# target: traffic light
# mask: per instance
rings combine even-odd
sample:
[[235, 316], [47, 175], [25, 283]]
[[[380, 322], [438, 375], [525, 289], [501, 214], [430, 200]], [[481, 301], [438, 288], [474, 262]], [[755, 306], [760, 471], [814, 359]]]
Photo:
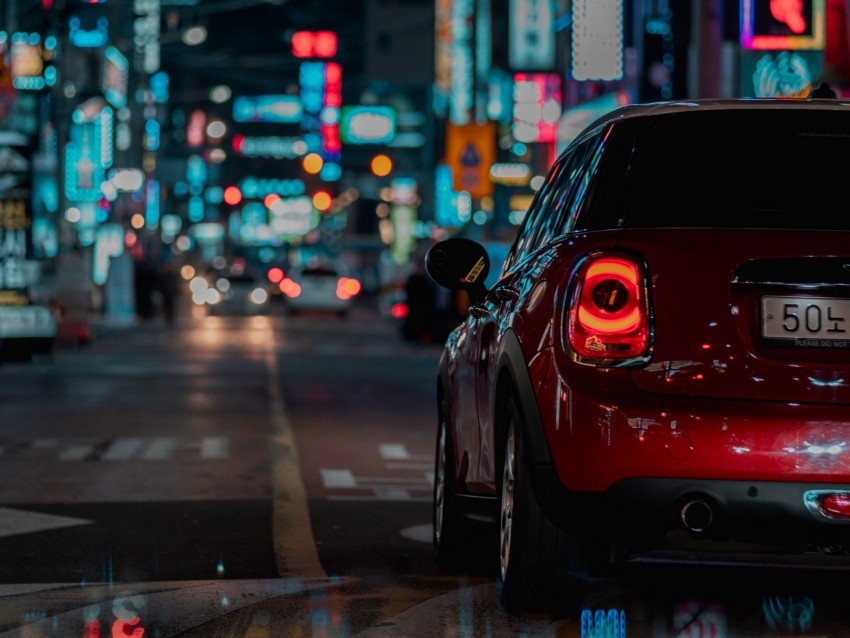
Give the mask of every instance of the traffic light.
[[741, 0], [741, 44], [743, 48], [753, 50], [789, 50], [793, 49], [822, 50], [825, 46], [825, 0]]

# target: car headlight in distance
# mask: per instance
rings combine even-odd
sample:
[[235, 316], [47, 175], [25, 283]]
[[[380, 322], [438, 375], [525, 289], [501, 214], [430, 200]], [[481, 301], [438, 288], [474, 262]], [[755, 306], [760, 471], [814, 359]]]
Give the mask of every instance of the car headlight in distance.
[[203, 297], [206, 304], [211, 305], [216, 305], [220, 303], [222, 299], [222, 295], [219, 291], [212, 287], [209, 287], [204, 293]]
[[189, 280], [189, 286], [193, 303], [197, 305], [203, 305], [207, 303], [207, 298], [208, 282], [203, 277], [197, 276]]
[[268, 292], [264, 288], [260, 287], [255, 287], [249, 294], [249, 299], [253, 304], [258, 305], [262, 305], [268, 301]]
[[600, 252], [591, 255], [581, 264], [575, 276], [566, 329], [567, 342], [580, 362], [595, 365], [623, 365], [640, 362], [650, 355], [651, 337], [647, 280], [644, 265], [633, 256], [621, 253]]

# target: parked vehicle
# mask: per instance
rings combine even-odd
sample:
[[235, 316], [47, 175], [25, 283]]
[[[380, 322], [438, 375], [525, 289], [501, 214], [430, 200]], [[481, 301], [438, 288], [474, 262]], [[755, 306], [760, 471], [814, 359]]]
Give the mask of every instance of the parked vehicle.
[[8, 359], [17, 360], [29, 359], [34, 355], [41, 355], [50, 353], [54, 346], [57, 336], [57, 320], [53, 312], [46, 306], [35, 304], [16, 306], [0, 306], [0, 360]]
[[588, 578], [617, 555], [628, 560], [677, 536], [696, 541], [756, 543], [772, 552], [834, 551], [850, 546], [850, 222], [844, 158], [850, 156], [850, 105], [834, 100], [774, 99], [725, 99], [624, 106], [589, 125], [558, 158], [532, 203], [494, 285], [484, 285], [491, 264], [483, 245], [454, 237], [433, 245], [426, 257], [427, 272], [439, 285], [470, 294], [469, 317], [448, 337], [438, 371], [438, 427], [435, 468], [433, 545], [436, 561], [445, 568], [458, 569], [472, 550], [490, 537], [478, 533], [474, 523], [484, 520], [499, 533], [490, 551], [499, 564], [497, 584], [501, 603], [511, 613], [544, 606], [570, 615], [581, 607]]

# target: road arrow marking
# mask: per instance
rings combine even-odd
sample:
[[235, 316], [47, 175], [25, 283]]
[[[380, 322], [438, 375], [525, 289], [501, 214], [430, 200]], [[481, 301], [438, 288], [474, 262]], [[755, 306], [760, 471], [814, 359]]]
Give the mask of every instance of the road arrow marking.
[[9, 508], [0, 507], [0, 538], [18, 535], [93, 523], [93, 521], [75, 518]]

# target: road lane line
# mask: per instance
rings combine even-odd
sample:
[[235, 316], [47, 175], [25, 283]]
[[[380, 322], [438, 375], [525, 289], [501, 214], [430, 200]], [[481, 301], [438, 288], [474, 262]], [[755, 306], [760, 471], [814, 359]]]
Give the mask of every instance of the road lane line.
[[319, 560], [311, 525], [306, 491], [301, 476], [297, 449], [291, 425], [282, 396], [274, 329], [270, 326], [268, 330], [266, 361], [268, 376], [269, 409], [271, 425], [271, 479], [273, 506], [273, 539], [278, 573], [285, 578], [327, 578]]

